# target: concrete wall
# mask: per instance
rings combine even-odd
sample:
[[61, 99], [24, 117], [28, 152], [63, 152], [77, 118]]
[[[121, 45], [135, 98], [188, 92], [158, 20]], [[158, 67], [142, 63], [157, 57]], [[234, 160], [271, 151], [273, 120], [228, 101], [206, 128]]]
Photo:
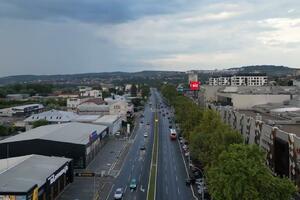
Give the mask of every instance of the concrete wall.
[[300, 138], [294, 134], [285, 132], [281, 130], [276, 127], [273, 127], [253, 118], [240, 113], [237, 111], [233, 110], [233, 108], [228, 106], [225, 107], [208, 104], [211, 109], [217, 110], [220, 114], [223, 121], [228, 124], [234, 129], [235, 129], [243, 136], [245, 144], [255, 144], [261, 147], [266, 153], [266, 161], [272, 171], [275, 172], [275, 145], [274, 145], [276, 138], [287, 142], [288, 144], [289, 157], [281, 160], [289, 160], [285, 163], [289, 165], [289, 169], [287, 173], [290, 179], [294, 181], [300, 187]]
[[201, 91], [203, 91], [204, 95], [204, 102], [213, 102], [217, 101], [217, 95], [218, 91], [220, 88], [224, 88], [224, 86], [217, 86], [203, 85]]
[[267, 94], [234, 94], [218, 93], [219, 96], [231, 97], [231, 100], [233, 104], [234, 108], [239, 109], [251, 109], [253, 106], [258, 105], [270, 103], [282, 103], [283, 101], [290, 100], [290, 95], [282, 94], [275, 95]]

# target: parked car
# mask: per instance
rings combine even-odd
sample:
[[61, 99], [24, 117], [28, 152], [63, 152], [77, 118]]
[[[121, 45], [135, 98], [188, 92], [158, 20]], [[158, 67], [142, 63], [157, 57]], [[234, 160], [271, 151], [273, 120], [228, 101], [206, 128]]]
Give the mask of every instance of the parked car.
[[148, 133], [146, 131], [144, 134], [144, 137], [148, 137]]
[[123, 189], [121, 188], [117, 188], [114, 194], [114, 199], [117, 200], [122, 199], [123, 195]]

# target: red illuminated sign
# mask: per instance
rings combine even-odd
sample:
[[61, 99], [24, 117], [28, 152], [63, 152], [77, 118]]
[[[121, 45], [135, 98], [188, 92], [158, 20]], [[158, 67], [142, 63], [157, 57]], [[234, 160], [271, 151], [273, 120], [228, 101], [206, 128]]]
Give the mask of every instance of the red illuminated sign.
[[198, 81], [190, 81], [190, 90], [195, 91], [195, 90], [199, 90], [200, 86], [200, 82]]

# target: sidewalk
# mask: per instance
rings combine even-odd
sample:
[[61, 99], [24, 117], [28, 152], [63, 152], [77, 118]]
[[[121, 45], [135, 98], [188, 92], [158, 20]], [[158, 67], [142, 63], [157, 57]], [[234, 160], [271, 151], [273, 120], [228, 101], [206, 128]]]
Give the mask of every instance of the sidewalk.
[[93, 172], [104, 176], [98, 177], [74, 177], [74, 182], [66, 188], [64, 192], [56, 199], [61, 200], [68, 200], [72, 199], [81, 200], [97, 199], [101, 200], [106, 198], [106, 194], [108, 194], [114, 180], [114, 175], [111, 173], [116, 173], [120, 170], [120, 166], [127, 153], [125, 152], [128, 146], [128, 141], [114, 138], [109, 138], [106, 144], [101, 148], [99, 152], [95, 158], [85, 170], [76, 170], [74, 171], [86, 171]]

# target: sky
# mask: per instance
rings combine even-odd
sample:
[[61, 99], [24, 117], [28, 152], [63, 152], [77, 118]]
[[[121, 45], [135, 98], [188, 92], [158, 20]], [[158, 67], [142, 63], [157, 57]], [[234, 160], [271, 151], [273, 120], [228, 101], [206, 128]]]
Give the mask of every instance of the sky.
[[269, 64], [290, 66], [296, 68], [300, 67], [300, 0], [294, 0], [25, 0], [0, 0], [0, 76], [27, 74], [60, 74], [115, 71], [174, 70], [184, 71], [192, 69], [221, 69], [248, 65]]

